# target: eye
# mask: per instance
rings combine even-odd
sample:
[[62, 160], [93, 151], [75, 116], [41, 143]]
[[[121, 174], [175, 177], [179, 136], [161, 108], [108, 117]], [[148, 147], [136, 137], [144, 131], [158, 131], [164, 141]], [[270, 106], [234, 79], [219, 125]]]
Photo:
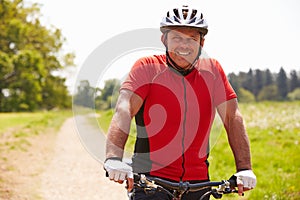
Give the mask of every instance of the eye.
[[179, 36], [174, 36], [172, 39], [177, 42], [179, 42], [183, 39]]
[[200, 40], [199, 39], [197, 36], [193, 36], [192, 38], [191, 36], [191, 40], [196, 41]]

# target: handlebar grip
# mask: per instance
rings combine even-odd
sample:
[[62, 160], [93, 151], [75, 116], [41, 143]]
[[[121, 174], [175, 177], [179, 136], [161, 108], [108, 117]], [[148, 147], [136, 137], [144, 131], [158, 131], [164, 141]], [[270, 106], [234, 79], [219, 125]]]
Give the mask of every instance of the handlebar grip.
[[140, 178], [140, 175], [139, 175], [135, 173], [133, 175], [134, 182], [139, 182]]
[[233, 187], [231, 188], [237, 187], [237, 177], [234, 175], [232, 175], [228, 181], [230, 183], [230, 187]]

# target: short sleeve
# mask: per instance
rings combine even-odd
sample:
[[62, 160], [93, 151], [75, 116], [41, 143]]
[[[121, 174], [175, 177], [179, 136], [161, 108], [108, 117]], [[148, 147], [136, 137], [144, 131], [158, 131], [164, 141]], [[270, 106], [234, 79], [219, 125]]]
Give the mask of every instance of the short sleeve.
[[140, 58], [142, 59], [137, 60], [131, 69], [126, 79], [122, 84], [120, 90], [125, 89], [129, 90], [135, 93], [141, 97], [144, 100], [147, 96], [149, 91], [151, 79], [149, 75], [149, 69], [151, 68], [147, 62], [145, 58]]
[[228, 79], [224, 71], [218, 61], [215, 61], [215, 69], [216, 71], [214, 73], [216, 78], [214, 88], [214, 102], [215, 106], [217, 106], [224, 102], [234, 98], [237, 98], [237, 96]]

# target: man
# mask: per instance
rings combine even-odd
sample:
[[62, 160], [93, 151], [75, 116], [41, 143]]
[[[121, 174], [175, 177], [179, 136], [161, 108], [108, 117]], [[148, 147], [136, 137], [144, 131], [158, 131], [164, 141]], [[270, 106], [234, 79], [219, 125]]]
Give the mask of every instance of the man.
[[[215, 60], [201, 55], [204, 42], [204, 36], [208, 33], [207, 25], [202, 13], [186, 5], [169, 11], [161, 23], [162, 41], [166, 48], [166, 55], [155, 55], [139, 59], [134, 65], [130, 72], [128, 77], [122, 85], [115, 112], [107, 136], [105, 169], [108, 173], [110, 180], [121, 183], [127, 179], [128, 190], [133, 190], [135, 199], [169, 199], [168, 195], [158, 192], [152, 195], [148, 195], [142, 190], [133, 187], [132, 172], [144, 174], [177, 182], [181, 181], [198, 182], [209, 180], [208, 169], [209, 135], [216, 111], [220, 116], [227, 132], [229, 143], [234, 154], [237, 172], [236, 174], [239, 194], [254, 188], [256, 184], [256, 177], [252, 171], [249, 140], [244, 126], [242, 116], [238, 108], [237, 97], [219, 63]], [[131, 167], [122, 161], [124, 148], [129, 132], [131, 120], [135, 116], [137, 127], [137, 139]], [[205, 191], [191, 192], [183, 195], [183, 199], [198, 199]]]

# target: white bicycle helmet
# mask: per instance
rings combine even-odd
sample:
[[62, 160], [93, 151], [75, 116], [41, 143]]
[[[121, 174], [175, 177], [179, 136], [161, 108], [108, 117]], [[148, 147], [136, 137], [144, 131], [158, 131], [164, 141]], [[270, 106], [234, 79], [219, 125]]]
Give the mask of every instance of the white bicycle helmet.
[[163, 17], [161, 24], [160, 22], [160, 28], [163, 33], [169, 29], [167, 28], [174, 27], [193, 27], [199, 29], [199, 32], [204, 33], [202, 34], [206, 35], [208, 31], [208, 26], [205, 19], [203, 18], [203, 14], [199, 11], [186, 5], [184, 5], [178, 8], [175, 8], [167, 12], [167, 16]]

